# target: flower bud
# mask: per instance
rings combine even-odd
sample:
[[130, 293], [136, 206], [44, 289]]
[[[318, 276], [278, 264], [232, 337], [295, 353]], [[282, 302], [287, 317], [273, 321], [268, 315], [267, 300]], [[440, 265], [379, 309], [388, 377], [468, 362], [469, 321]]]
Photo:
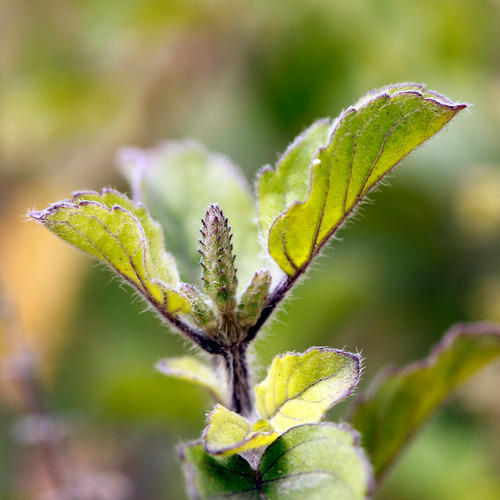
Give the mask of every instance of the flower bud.
[[222, 211], [217, 204], [210, 205], [202, 222], [200, 245], [201, 265], [203, 269], [202, 277], [206, 294], [210, 297], [217, 309], [222, 313], [232, 312], [236, 306], [236, 293], [238, 283], [234, 264], [235, 258], [233, 250], [231, 229]]
[[252, 280], [243, 293], [237, 308], [237, 314], [238, 322], [241, 327], [248, 328], [254, 325], [258, 319], [265, 305], [268, 295], [271, 282], [271, 276], [268, 270], [261, 270], [256, 272]]

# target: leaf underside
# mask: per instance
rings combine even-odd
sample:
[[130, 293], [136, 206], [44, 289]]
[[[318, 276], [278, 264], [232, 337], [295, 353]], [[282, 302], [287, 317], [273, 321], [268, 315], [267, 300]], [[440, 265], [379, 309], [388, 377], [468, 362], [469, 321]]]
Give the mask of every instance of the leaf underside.
[[227, 397], [214, 371], [208, 366], [194, 357], [190, 356], [183, 356], [175, 358], [166, 358], [161, 360], [156, 364], [156, 368], [163, 374], [200, 385], [208, 391], [216, 401], [224, 403]]
[[414, 363], [402, 369], [389, 371], [381, 376], [378, 383], [369, 391], [367, 396], [362, 396], [352, 414], [351, 423], [363, 435], [363, 444], [373, 464], [376, 476], [380, 478], [398, 454], [429, 416], [455, 387], [465, 381], [485, 365], [500, 355], [500, 326], [486, 323], [458, 325], [450, 330], [441, 342], [434, 347], [428, 358]]
[[[274, 171], [268, 167], [260, 173], [258, 189], [260, 226], [268, 245], [270, 255], [288, 276], [294, 277], [303, 271], [371, 189], [396, 165], [410, 152], [445, 126], [466, 105], [453, 103], [447, 98], [415, 84], [401, 84], [368, 94], [336, 119], [332, 125], [329, 140], [323, 142], [326, 122], [319, 122], [305, 132], [290, 148]], [[293, 169], [287, 159], [295, 154], [299, 159]], [[309, 186], [306, 194], [304, 186]]]
[[358, 435], [347, 427], [328, 423], [303, 425], [290, 429], [267, 448], [261, 460], [257, 475], [240, 455], [228, 457], [213, 457], [206, 453], [201, 444], [189, 445], [180, 450], [190, 496], [199, 499], [219, 499], [223, 498], [240, 499], [285, 499], [350, 500], [360, 500], [366, 498], [371, 488], [372, 482], [371, 469], [362, 451], [358, 446]]
[[301, 354], [290, 353], [275, 357], [269, 369], [266, 379], [255, 387], [257, 407], [262, 418], [267, 419], [274, 430], [281, 433], [294, 426], [301, 424], [318, 422], [323, 419], [326, 412], [333, 404], [350, 394], [359, 380], [360, 366], [360, 357], [354, 354], [328, 348], [314, 347]]
[[77, 192], [72, 198], [53, 205], [43, 211], [30, 213], [31, 217], [45, 226], [68, 243], [105, 263], [128, 282], [152, 304], [157, 308], [171, 314], [187, 313], [191, 309], [187, 299], [175, 290], [179, 282], [175, 261], [164, 249], [163, 238], [160, 226], [152, 220], [144, 207], [133, 203], [124, 195], [110, 189], [106, 189], [101, 192]]

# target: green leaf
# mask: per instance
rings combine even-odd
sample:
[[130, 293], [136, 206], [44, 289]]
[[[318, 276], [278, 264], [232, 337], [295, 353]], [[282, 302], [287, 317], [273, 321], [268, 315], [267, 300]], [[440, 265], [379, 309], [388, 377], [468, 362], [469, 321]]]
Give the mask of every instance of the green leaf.
[[275, 171], [269, 166], [264, 167], [259, 173], [257, 187], [259, 210], [259, 222], [266, 242], [270, 227], [277, 217], [289, 207], [294, 201], [303, 201], [307, 197], [311, 163], [316, 154], [319, 147], [323, 146], [327, 143], [331, 126], [330, 120], [321, 120], [315, 123], [301, 134], [295, 140], [287, 149], [278, 162]]
[[234, 455], [226, 457], [213, 457], [205, 451], [201, 442], [180, 447], [179, 455], [182, 462], [188, 494], [193, 500], [218, 499], [226, 498], [236, 500], [262, 500], [257, 490], [254, 472], [245, 459], [238, 455]]
[[268, 420], [273, 429], [281, 433], [294, 426], [306, 423], [318, 422], [322, 420], [327, 410], [335, 403], [351, 394], [359, 379], [360, 371], [360, 357], [354, 354], [323, 347], [314, 347], [301, 354], [289, 353], [275, 357], [269, 369], [266, 379], [255, 387], [257, 407], [261, 417]]
[[240, 415], [227, 409], [221, 405], [217, 405], [208, 418], [208, 425], [204, 432], [203, 437], [205, 449], [210, 454], [226, 456], [241, 453], [245, 451], [262, 447], [268, 445], [275, 440], [278, 436], [265, 422], [261, 421], [256, 422], [253, 426], [246, 419]]
[[173, 257], [164, 251], [161, 228], [152, 220], [143, 206], [134, 204], [125, 196], [115, 191], [107, 189], [100, 194], [95, 192], [84, 192], [76, 193], [73, 198], [55, 204], [43, 211], [30, 213], [31, 217], [45, 226], [65, 241], [86, 253], [95, 257], [108, 265], [133, 286], [150, 302], [157, 308], [171, 314], [187, 313], [191, 308], [186, 298], [176, 291], [178, 284], [178, 274]]
[[292, 428], [272, 444], [266, 451], [261, 461], [260, 468], [262, 488], [266, 498], [273, 499], [301, 500], [305, 498], [323, 500], [353, 500], [366, 498], [371, 488], [372, 480], [371, 469], [364, 454], [358, 445], [359, 441], [358, 435], [346, 426], [324, 423], [319, 425], [310, 424]]
[[201, 444], [188, 445], [181, 450], [181, 454], [190, 498], [203, 499], [228, 498], [236, 499], [303, 500], [304, 498], [318, 500], [361, 500], [368, 497], [372, 484], [371, 469], [362, 450], [358, 447], [358, 435], [346, 426], [324, 423], [303, 425], [291, 429], [281, 436], [265, 450], [256, 474], [241, 456], [213, 457], [206, 453]]
[[225, 391], [221, 383], [212, 369], [197, 359], [191, 356], [184, 356], [175, 358], [166, 358], [161, 360], [156, 364], [156, 368], [165, 375], [174, 377], [197, 384], [203, 387], [218, 401], [224, 403], [226, 399]]
[[500, 326], [486, 323], [459, 325], [452, 328], [440, 343], [433, 348], [428, 358], [414, 363], [402, 369], [386, 371], [366, 396], [362, 396], [354, 409], [351, 420], [354, 427], [362, 433], [363, 443], [372, 461], [377, 476], [381, 477], [402, 449], [434, 410], [438, 407], [453, 389], [466, 380], [486, 364], [500, 355]]
[[[270, 215], [286, 204], [286, 208], [274, 221], [269, 231], [268, 244], [270, 255], [287, 275], [294, 277], [303, 271], [371, 189], [396, 165], [410, 152], [445, 126], [466, 105], [453, 103], [447, 98], [433, 92], [424, 91], [422, 87], [414, 84], [401, 84], [368, 94], [355, 105], [340, 115], [334, 123], [331, 137], [317, 152], [307, 168], [310, 173], [309, 190], [307, 196], [303, 199], [303, 184], [304, 174], [293, 177], [279, 164], [277, 171], [266, 171], [261, 175], [258, 188], [261, 226], [265, 234]], [[270, 192], [285, 182], [291, 198], [296, 197], [293, 202], [270, 203]], [[303, 169], [307, 163], [302, 158], [301, 163]], [[281, 187], [279, 199], [284, 200]], [[313, 149], [318, 145], [313, 140]]]
[[211, 203], [217, 203], [222, 209], [234, 229], [234, 249], [237, 259], [238, 274], [241, 284], [245, 285], [251, 278], [255, 270], [264, 266], [259, 257], [261, 251], [252, 195], [247, 181], [242, 172], [223, 156], [209, 153], [204, 147], [193, 141], [169, 142], [151, 150], [125, 149], [120, 156], [120, 164], [133, 189], [135, 199], [140, 200], [148, 208], [155, 219], [159, 221], [165, 231], [168, 248], [176, 257], [182, 275], [186, 281], [194, 282], [200, 275], [198, 245], [200, 220]]
[[103, 189], [102, 194], [90, 191], [84, 191], [75, 193], [73, 197], [74, 201], [86, 200], [104, 204], [111, 209], [116, 205], [121, 207], [130, 212], [138, 221], [142, 227], [146, 237], [151, 258], [155, 268], [155, 273], [157, 277], [165, 283], [176, 285], [179, 283], [179, 277], [176, 262], [172, 255], [166, 252], [162, 230], [159, 224], [152, 219], [145, 207], [140, 204], [135, 204], [123, 194], [113, 189]]

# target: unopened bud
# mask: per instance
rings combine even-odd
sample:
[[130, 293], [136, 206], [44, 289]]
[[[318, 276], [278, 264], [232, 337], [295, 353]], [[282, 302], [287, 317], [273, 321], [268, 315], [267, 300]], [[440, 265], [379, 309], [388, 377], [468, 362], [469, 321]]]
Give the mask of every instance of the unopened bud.
[[271, 276], [268, 270], [261, 270], [256, 273], [248, 286], [243, 293], [237, 308], [237, 314], [238, 322], [241, 327], [248, 328], [254, 325], [258, 319], [265, 305], [268, 295], [271, 282]]
[[225, 313], [233, 311], [236, 306], [237, 277], [234, 262], [233, 247], [231, 243], [231, 229], [222, 211], [217, 204], [210, 205], [202, 222], [201, 239], [201, 264], [203, 271], [202, 279], [204, 283], [205, 291], [220, 312]]

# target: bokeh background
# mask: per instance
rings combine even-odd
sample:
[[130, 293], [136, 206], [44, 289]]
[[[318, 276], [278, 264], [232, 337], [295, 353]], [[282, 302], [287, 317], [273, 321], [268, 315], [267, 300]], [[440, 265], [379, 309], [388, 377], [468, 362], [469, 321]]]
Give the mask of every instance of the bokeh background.
[[[261, 165], [274, 162], [294, 136], [317, 118], [336, 115], [370, 88], [400, 81], [416, 81], [474, 106], [395, 170], [387, 187], [371, 195], [372, 201], [331, 246], [257, 344], [257, 374], [279, 351], [304, 349], [314, 344], [360, 349], [366, 358], [365, 385], [386, 363], [402, 364], [425, 355], [450, 325], [458, 321], [500, 320], [500, 29], [499, 0], [422, 0], [408, 3], [395, 0], [306, 1], [138, 0], [2, 0], [0, 6], [0, 259], [3, 313], [0, 342], [3, 370], [0, 385], [0, 499], [52, 498], [43, 438], [62, 432], [66, 435], [68, 461], [100, 489], [101, 499], [184, 499], [183, 481], [173, 448], [183, 440], [198, 438], [210, 403], [198, 388], [156, 374], [152, 365], [161, 357], [187, 352], [182, 340], [170, 332], [108, 272], [23, 217], [28, 208], [41, 208], [79, 188], [126, 187], [115, 167], [115, 152], [124, 145], [150, 146], [166, 138], [193, 137], [238, 162], [250, 180]], [[418, 437], [378, 494], [379, 499], [495, 500], [500, 490], [500, 366], [496, 363], [459, 391]], [[61, 424], [51, 430], [26, 417], [26, 400], [4, 367], [20, 362], [24, 341], [37, 361], [46, 403]], [[341, 419], [345, 405], [330, 416]]]

